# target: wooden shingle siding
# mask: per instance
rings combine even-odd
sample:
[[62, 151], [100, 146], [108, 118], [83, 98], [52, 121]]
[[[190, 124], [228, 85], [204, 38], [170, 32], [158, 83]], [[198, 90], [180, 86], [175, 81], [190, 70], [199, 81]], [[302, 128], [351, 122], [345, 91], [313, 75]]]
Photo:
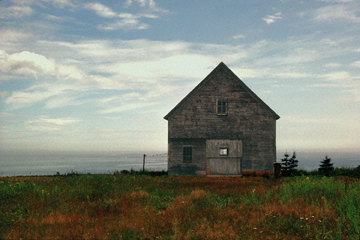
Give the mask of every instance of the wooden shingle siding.
[[[205, 171], [205, 150], [206, 145], [204, 140], [195, 140], [197, 139], [189, 140], [185, 140], [177, 139], [169, 142], [169, 149], [168, 157], [174, 161], [168, 161], [168, 168], [169, 174], [176, 173], [182, 175], [192, 175], [196, 171], [200, 170]], [[192, 163], [183, 163], [183, 146], [191, 146], [193, 151], [192, 158]]]
[[[234, 74], [227, 68], [225, 64], [221, 63], [217, 67], [164, 118], [168, 120], [168, 138], [169, 146], [168, 167], [169, 173], [186, 174], [193, 174], [197, 171], [205, 171], [206, 163], [206, 140], [213, 139], [242, 140], [242, 170], [247, 171], [273, 171], [273, 164], [276, 158], [276, 120], [280, 117], [260, 99]], [[183, 146], [193, 146], [193, 159], [191, 164], [183, 163]], [[227, 99], [227, 110], [226, 115], [217, 115], [217, 102], [219, 98]]]

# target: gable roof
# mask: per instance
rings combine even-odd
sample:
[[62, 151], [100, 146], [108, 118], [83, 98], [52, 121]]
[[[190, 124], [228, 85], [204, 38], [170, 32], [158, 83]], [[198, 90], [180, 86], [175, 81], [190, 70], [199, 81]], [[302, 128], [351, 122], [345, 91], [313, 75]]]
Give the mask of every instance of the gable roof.
[[267, 109], [273, 114], [276, 120], [280, 118], [281, 117], [277, 114], [264, 102], [248, 87], [222, 62], [216, 67], [216, 68], [205, 77], [205, 79], [200, 82], [192, 91], [175, 106], [164, 118], [164, 119], [168, 120], [169, 117], [185, 104], [186, 101], [190, 98], [218, 72], [218, 71], [223, 70], [232, 76], [235, 80], [241, 87], [245, 89], [245, 90], [250, 96]]

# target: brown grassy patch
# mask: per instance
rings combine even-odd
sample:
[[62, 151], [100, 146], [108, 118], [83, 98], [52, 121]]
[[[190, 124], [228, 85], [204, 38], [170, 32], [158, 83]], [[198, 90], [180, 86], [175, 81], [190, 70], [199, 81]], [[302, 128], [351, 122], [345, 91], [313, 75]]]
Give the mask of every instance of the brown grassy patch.
[[143, 198], [148, 198], [149, 196], [149, 194], [145, 191], [141, 190], [139, 191], [135, 191], [131, 193], [131, 197], [136, 200], [136, 199]]
[[70, 223], [75, 224], [79, 222], [79, 218], [77, 215], [73, 214], [72, 215], [68, 214], [56, 213], [58, 214], [51, 214], [42, 218], [39, 222], [38, 219], [31, 217], [26, 220], [27, 223], [32, 224], [39, 224], [37, 225], [46, 224], [68, 224]]
[[208, 194], [206, 191], [202, 190], [195, 190], [191, 192], [189, 196], [191, 199], [199, 199], [201, 197], [207, 196]]

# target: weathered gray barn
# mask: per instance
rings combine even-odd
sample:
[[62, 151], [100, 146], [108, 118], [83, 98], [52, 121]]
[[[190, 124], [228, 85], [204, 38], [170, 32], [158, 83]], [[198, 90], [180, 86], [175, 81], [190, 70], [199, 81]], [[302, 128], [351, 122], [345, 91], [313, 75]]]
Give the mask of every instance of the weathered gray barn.
[[240, 175], [244, 172], [263, 171], [273, 171], [273, 164], [276, 160], [276, 120], [281, 118], [253, 92], [222, 62], [202, 81], [179, 103], [164, 117], [168, 122], [168, 174], [191, 175], [199, 174], [226, 175]]

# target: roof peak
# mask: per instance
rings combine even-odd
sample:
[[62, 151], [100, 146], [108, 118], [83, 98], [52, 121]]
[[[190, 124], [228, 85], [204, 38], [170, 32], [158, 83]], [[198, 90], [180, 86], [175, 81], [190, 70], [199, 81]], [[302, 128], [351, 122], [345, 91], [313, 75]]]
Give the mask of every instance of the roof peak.
[[232, 71], [225, 63], [221, 61], [201, 82], [188, 94], [164, 117], [167, 121], [169, 117], [182, 105], [199, 89], [214, 75], [221, 69], [223, 69], [235, 79], [253, 98], [268, 109], [274, 115], [277, 120], [281, 117], [278, 115], [264, 102], [236, 75]]

